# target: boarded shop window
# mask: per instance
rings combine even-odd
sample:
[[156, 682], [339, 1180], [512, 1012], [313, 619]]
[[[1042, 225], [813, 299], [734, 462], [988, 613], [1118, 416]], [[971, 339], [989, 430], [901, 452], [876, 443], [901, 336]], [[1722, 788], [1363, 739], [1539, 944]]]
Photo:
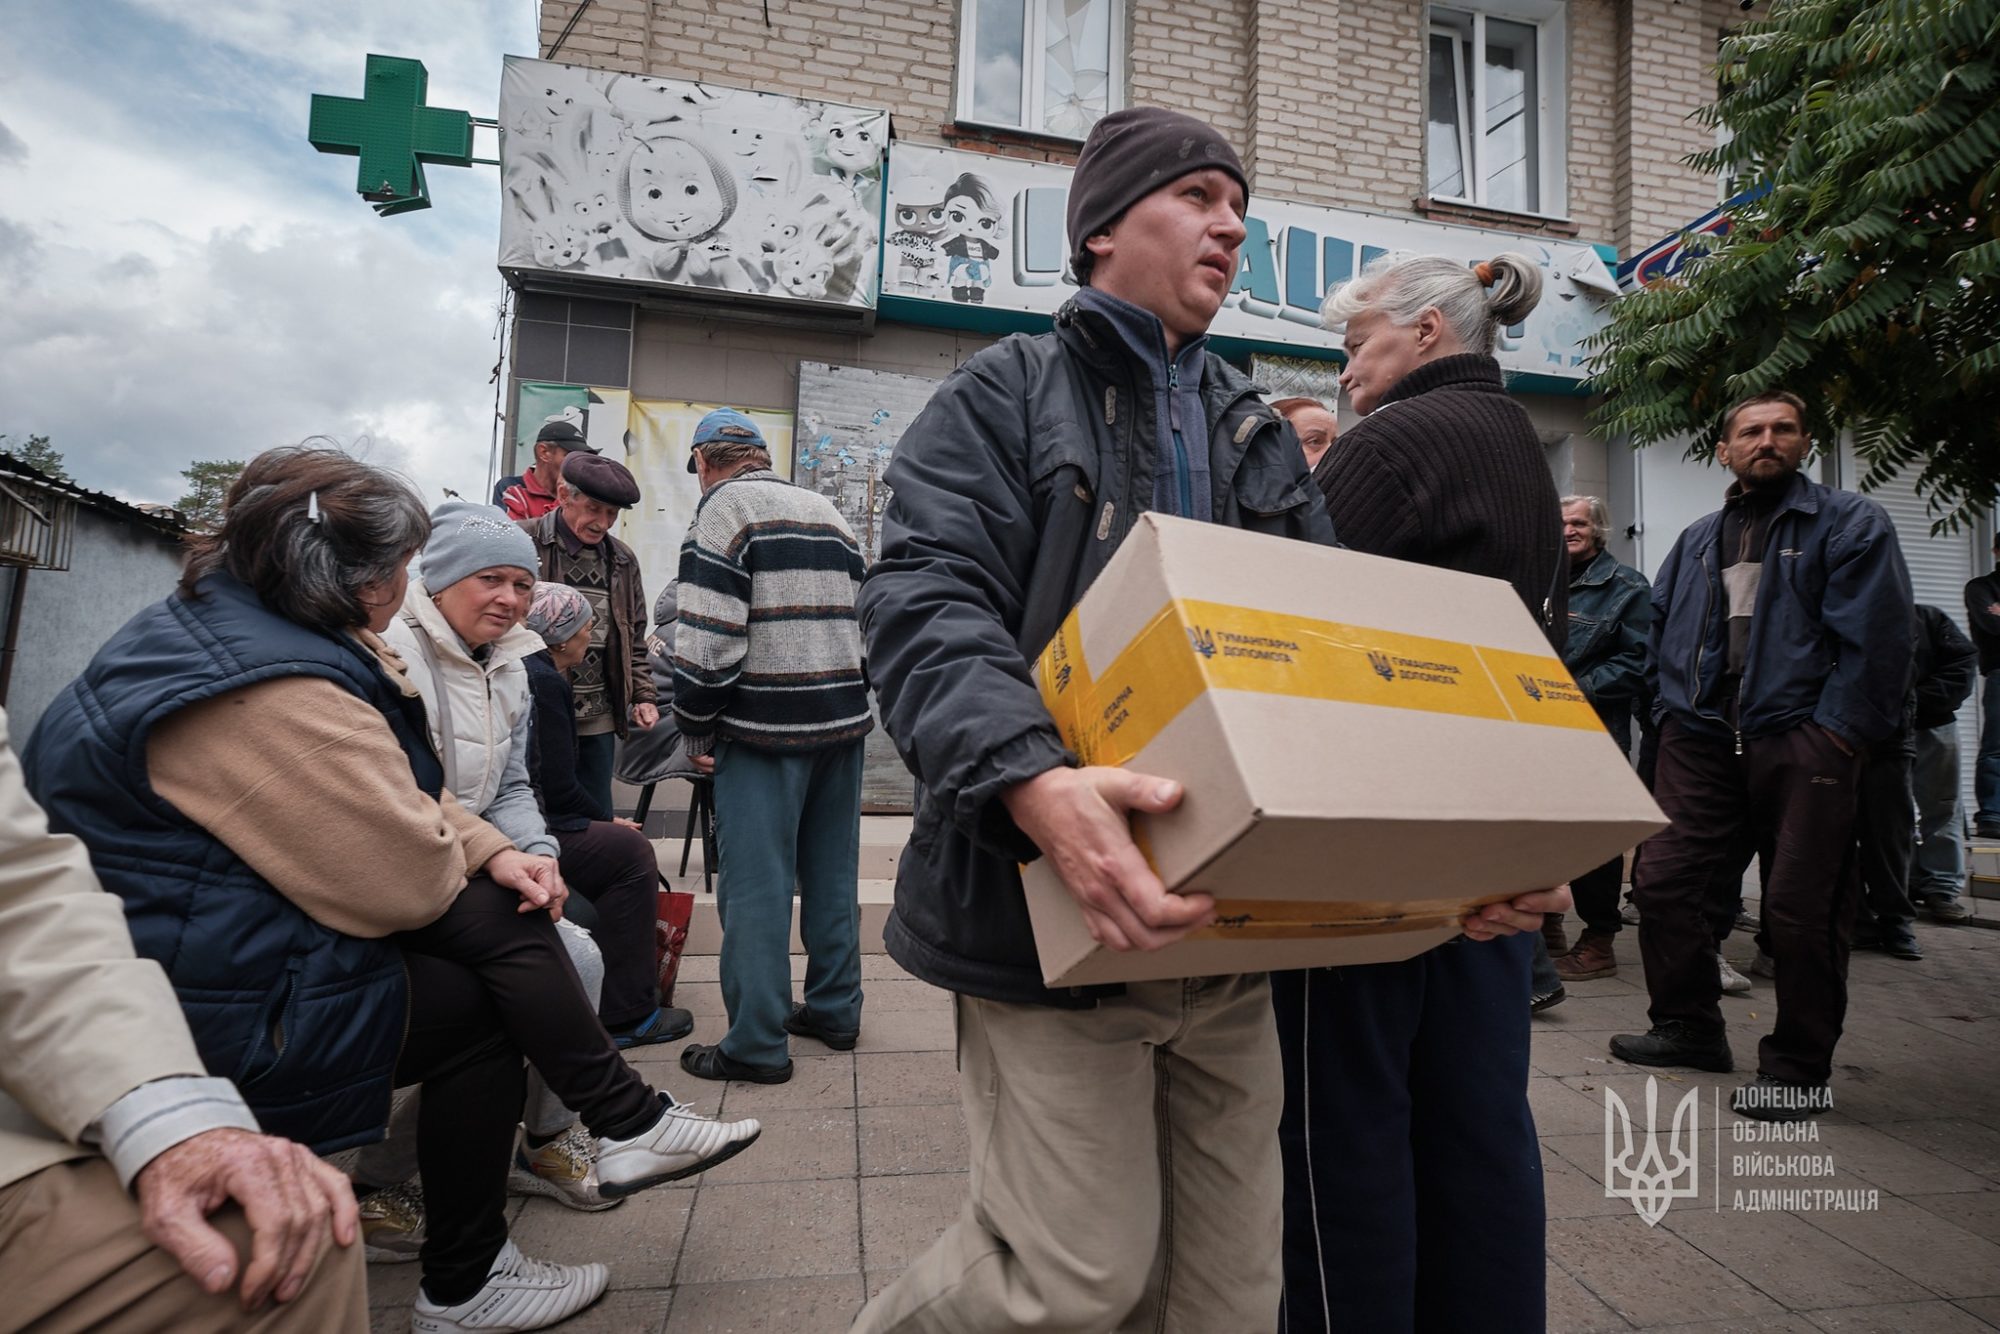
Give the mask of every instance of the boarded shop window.
[[1517, 10], [1433, 8], [1430, 13], [1426, 99], [1428, 196], [1512, 212], [1560, 216], [1566, 209], [1563, 53], [1566, 46], [1561, 9], [1526, 0]]
[[518, 301], [513, 351], [513, 374], [520, 379], [625, 388], [629, 386], [632, 342], [633, 306], [623, 302], [561, 297], [538, 293], [523, 293]]
[[965, 122], [1082, 140], [1099, 117], [1123, 105], [1125, 0], [961, 0], [958, 119]]

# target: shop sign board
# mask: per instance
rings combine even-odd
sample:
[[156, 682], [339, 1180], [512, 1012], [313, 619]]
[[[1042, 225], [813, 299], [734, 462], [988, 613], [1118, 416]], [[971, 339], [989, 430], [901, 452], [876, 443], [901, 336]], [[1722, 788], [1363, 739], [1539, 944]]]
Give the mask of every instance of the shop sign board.
[[[1474, 263], [1509, 249], [1540, 262], [1546, 282], [1544, 300], [1523, 323], [1504, 331], [1497, 355], [1507, 371], [1576, 383], [1586, 379], [1585, 339], [1602, 327], [1617, 286], [1601, 254], [1589, 244], [1499, 233], [1420, 220], [1310, 206], [1252, 196], [1238, 277], [1210, 333], [1264, 348], [1330, 357], [1342, 346], [1339, 333], [1321, 328], [1319, 310], [1325, 293], [1383, 253], [1436, 253]], [[898, 143], [891, 156], [882, 281], [883, 296], [931, 304], [937, 322], [966, 326], [968, 313], [987, 311], [1052, 315], [1074, 290], [1066, 274], [1065, 213], [1070, 167]], [[897, 304], [899, 317], [926, 319], [920, 306]]]

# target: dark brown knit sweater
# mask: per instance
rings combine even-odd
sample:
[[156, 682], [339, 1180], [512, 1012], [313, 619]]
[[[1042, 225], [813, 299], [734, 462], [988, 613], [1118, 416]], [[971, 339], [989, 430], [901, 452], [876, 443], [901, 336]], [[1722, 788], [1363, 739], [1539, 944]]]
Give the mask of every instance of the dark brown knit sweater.
[[[1340, 543], [1354, 550], [1502, 579], [1512, 584], [1559, 651], [1566, 638], [1567, 561], [1563, 546], [1559, 500], [1536, 432], [1525, 410], [1505, 393], [1498, 363], [1488, 355], [1460, 354], [1427, 363], [1397, 382], [1372, 414], [1339, 435], [1317, 475]], [[1545, 600], [1553, 603], [1543, 622]]]

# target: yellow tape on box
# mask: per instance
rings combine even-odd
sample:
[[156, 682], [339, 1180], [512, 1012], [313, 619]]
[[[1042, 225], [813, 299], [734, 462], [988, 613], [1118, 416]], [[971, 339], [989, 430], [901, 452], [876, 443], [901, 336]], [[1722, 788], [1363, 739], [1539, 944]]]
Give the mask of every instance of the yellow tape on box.
[[1576, 729], [1598, 729], [1602, 724], [1565, 667], [1555, 658], [1211, 602], [1170, 600], [1101, 674], [1093, 675], [1082, 651], [1078, 612], [1073, 610], [1036, 665], [1040, 692], [1064, 738], [1086, 765], [1126, 764], [1205, 689], [1248, 691]]

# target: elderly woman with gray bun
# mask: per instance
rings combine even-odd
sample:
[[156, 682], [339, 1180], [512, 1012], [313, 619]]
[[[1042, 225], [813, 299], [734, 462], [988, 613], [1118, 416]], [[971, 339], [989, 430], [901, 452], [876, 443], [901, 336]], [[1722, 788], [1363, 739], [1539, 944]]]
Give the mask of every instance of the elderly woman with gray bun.
[[[1404, 962], [1273, 974], [1273, 991], [1284, 1060], [1285, 1260], [1284, 1329], [1325, 1330], [1336, 1310], [1341, 1328], [1529, 1334], [1545, 1328], [1543, 1198], [1539, 1147], [1527, 1100], [1531, 945], [1544, 913], [1569, 907], [1568, 887], [1522, 895], [1466, 919], [1466, 937]], [[1507, 396], [1494, 352], [1500, 328], [1524, 319], [1542, 292], [1539, 267], [1516, 254], [1473, 265], [1442, 257], [1384, 257], [1327, 298], [1325, 323], [1346, 329], [1342, 386], [1364, 420], [1340, 435], [1316, 475], [1342, 543], [1365, 552], [1508, 580], [1560, 650], [1564, 638], [1567, 571], [1557, 494], [1528, 414]]]

